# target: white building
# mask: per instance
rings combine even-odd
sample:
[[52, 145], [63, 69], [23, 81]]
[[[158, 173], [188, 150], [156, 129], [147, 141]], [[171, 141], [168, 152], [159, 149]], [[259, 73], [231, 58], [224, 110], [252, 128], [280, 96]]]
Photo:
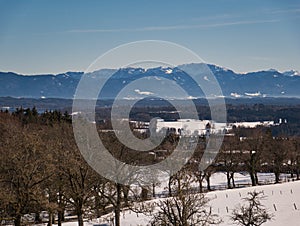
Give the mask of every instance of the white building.
[[184, 119], [180, 119], [176, 121], [165, 121], [161, 119], [157, 119], [155, 123], [156, 123], [156, 132], [159, 132], [163, 130], [168, 130], [177, 134], [184, 135], [208, 135], [211, 133], [219, 133], [226, 129], [226, 123], [216, 123], [209, 120], [204, 120]]
[[222, 133], [226, 132], [232, 129], [234, 126], [237, 127], [254, 128], [258, 126], [270, 127], [275, 125], [274, 121], [252, 122], [247, 122], [225, 123], [220, 123], [209, 120], [182, 119], [175, 121], [165, 121], [162, 119], [156, 119], [152, 125], [155, 129], [157, 133], [164, 130], [168, 130], [171, 132], [182, 135], [208, 135], [211, 133], [215, 134]]

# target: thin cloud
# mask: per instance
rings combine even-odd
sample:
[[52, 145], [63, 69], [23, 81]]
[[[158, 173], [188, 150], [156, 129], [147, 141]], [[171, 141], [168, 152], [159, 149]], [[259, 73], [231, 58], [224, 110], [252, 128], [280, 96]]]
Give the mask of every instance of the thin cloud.
[[216, 15], [202, 17], [192, 18], [192, 21], [199, 21], [197, 22], [203, 21], [207, 21], [211, 20], [209, 21], [215, 20], [234, 19], [241, 18], [241, 15], [239, 14], [220, 14]]
[[274, 10], [269, 13], [275, 14], [279, 14], [290, 13], [300, 13], [300, 8], [296, 8], [292, 9], [286, 9]]
[[102, 33], [119, 32], [123, 32], [134, 31], [137, 29], [125, 29], [119, 28], [121, 29], [76, 29], [67, 31], [67, 32], [72, 33]]
[[237, 21], [233, 22], [217, 23], [206, 24], [192, 25], [183, 25], [163, 26], [144, 27], [140, 28], [127, 28], [107, 29], [80, 29], [70, 30], [66, 32], [73, 33], [102, 33], [123, 32], [127, 32], [148, 31], [159, 31], [178, 30], [182, 30], [195, 29], [206, 28], [223, 27], [230, 26], [247, 25], [256, 24], [273, 23], [281, 21], [277, 19], [273, 19], [271, 20], [255, 20]]

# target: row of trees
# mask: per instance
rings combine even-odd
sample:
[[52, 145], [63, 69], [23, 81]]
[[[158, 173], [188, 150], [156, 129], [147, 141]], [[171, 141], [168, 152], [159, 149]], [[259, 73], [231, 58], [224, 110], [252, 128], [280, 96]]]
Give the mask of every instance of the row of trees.
[[[144, 214], [150, 218], [150, 225], [153, 226], [169, 225], [176, 226], [187, 226], [194, 225], [201, 226], [218, 225], [224, 221], [212, 208], [209, 203], [210, 199], [203, 193], [195, 193], [191, 190], [194, 179], [187, 168], [185, 168], [174, 175], [171, 187], [174, 195], [171, 197], [155, 200], [151, 202], [145, 202], [135, 203], [132, 208], [136, 212]], [[274, 219], [274, 215], [262, 204], [262, 201], [267, 198], [262, 192], [252, 191], [245, 197], [241, 199], [241, 203], [234, 208], [229, 215], [230, 221], [233, 224], [244, 226], [258, 226], [262, 225], [266, 222]]]
[[299, 137], [287, 137], [283, 136], [277, 137], [273, 137], [272, 132], [270, 128], [258, 128], [254, 129], [249, 129], [248, 134], [244, 137], [239, 136], [239, 129], [236, 129], [233, 136], [226, 137], [219, 154], [217, 161], [219, 164], [219, 168], [226, 172], [228, 188], [235, 187], [234, 174], [239, 171], [247, 171], [251, 177], [252, 187], [259, 184], [257, 173], [260, 172], [267, 172], [274, 173], [276, 183], [280, 183], [280, 173], [290, 173], [292, 179], [293, 178], [300, 179], [300, 141]]
[[[192, 175], [198, 183], [200, 193], [204, 192], [203, 182], [206, 181], [208, 191], [212, 190], [210, 183], [211, 176], [216, 172], [223, 172], [226, 174], [227, 182], [227, 188], [236, 188], [235, 178], [235, 174], [239, 172], [247, 172], [250, 176], [252, 187], [266, 182], [262, 181], [259, 181], [258, 173], [273, 173], [275, 183], [280, 183], [281, 173], [290, 174], [291, 180], [300, 180], [300, 137], [294, 137], [280, 136], [276, 137], [272, 135], [271, 128], [259, 127], [254, 129], [236, 128], [229, 134], [225, 135], [224, 139], [218, 154], [211, 165], [209, 165], [206, 169], [202, 170], [199, 167], [206, 145], [205, 136], [199, 139], [194, 155], [190, 160], [186, 166], [186, 170]], [[172, 182], [172, 176], [169, 181]], [[171, 192], [169, 188], [169, 196]]]
[[[152, 189], [154, 197], [156, 182], [154, 178], [152, 187], [141, 185], [141, 189], [136, 189], [109, 181], [97, 174], [83, 159], [76, 145], [73, 135], [70, 115], [54, 111], [40, 114], [34, 109], [20, 109], [12, 114], [5, 112], [0, 112], [0, 219], [14, 219], [15, 226], [21, 225], [24, 214], [35, 213], [36, 221], [40, 221], [39, 214], [42, 210], [49, 211], [49, 226], [57, 219], [58, 226], [62, 224], [66, 210], [70, 210], [77, 215], [79, 226], [83, 226], [83, 216], [89, 216], [98, 217], [105, 213], [115, 211], [115, 226], [120, 225], [120, 213], [123, 206], [131, 207], [132, 203], [149, 197], [148, 193]], [[205, 148], [205, 138], [200, 138], [194, 156], [180, 173], [169, 178], [169, 196], [176, 197], [175, 202], [161, 203], [161, 208], [168, 204], [176, 205], [176, 202], [183, 202], [181, 211], [187, 211], [186, 204], [193, 205], [193, 209], [200, 209], [192, 217], [193, 221], [217, 222], [219, 220], [209, 211], [204, 208], [208, 201], [204, 198], [195, 203], [187, 193], [191, 181], [199, 181], [199, 191], [203, 192], [202, 183], [204, 179], [208, 182], [208, 189], [210, 189], [209, 177], [216, 171], [221, 170], [227, 173], [228, 187], [234, 187], [234, 173], [243, 170], [247, 170], [251, 176], [252, 184], [257, 185], [257, 173], [261, 171], [275, 172], [277, 182], [279, 182], [279, 174], [283, 172], [295, 173], [299, 179], [299, 139], [293, 138], [273, 138], [270, 132], [263, 129], [251, 130], [245, 139], [240, 139], [238, 128], [233, 136], [226, 136], [221, 150], [214, 164], [203, 171], [199, 170], [199, 162]], [[147, 152], [139, 152], [139, 155], [120, 144], [112, 132], [103, 132], [99, 135], [112, 154], [121, 161], [133, 164], [151, 164], [159, 161]], [[168, 154], [175, 148], [179, 138], [175, 134], [170, 134], [157, 149], [166, 149]], [[165, 217], [157, 215], [157, 219], [165, 220]]]

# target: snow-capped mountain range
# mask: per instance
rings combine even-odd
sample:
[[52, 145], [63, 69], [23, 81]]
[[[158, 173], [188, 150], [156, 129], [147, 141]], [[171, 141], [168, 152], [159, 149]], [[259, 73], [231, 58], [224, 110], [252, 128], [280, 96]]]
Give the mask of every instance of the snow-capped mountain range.
[[[126, 86], [132, 82], [140, 78], [144, 78], [149, 80], [145, 86], [137, 87], [124, 98], [141, 98], [149, 96], [155, 96], [156, 93], [150, 91], [155, 89], [166, 90], [166, 95], [170, 98], [180, 98], [165, 81], [167, 79], [181, 86], [188, 94], [188, 98], [194, 98], [203, 97], [203, 93], [197, 84], [185, 71], [199, 72], [199, 79], [204, 86], [210, 83], [209, 76], [205, 75], [207, 68], [205, 64], [187, 64], [172, 68], [164, 68], [160, 67], [147, 69], [139, 68], [104, 69], [87, 74], [80, 72], [70, 72], [54, 75], [50, 74], [29, 76], [30, 75], [22, 75], [10, 72], [0, 72], [0, 96], [4, 96], [31, 98], [63, 98], [68, 99], [73, 98], [78, 84], [82, 76], [89, 76], [89, 78], [97, 80], [108, 74], [113, 74], [101, 91], [101, 97], [109, 99], [113, 98]], [[234, 98], [269, 97], [300, 97], [300, 73], [294, 70], [282, 72], [273, 69], [261, 71], [245, 73], [237, 73], [229, 69], [211, 64], [206, 65], [217, 79], [222, 90], [223, 96]]]

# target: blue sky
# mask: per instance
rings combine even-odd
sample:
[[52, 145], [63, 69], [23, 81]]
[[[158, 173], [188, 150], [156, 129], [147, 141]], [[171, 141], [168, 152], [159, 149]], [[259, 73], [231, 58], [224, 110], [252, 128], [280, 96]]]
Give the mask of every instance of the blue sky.
[[74, 1], [69, 0], [61, 1], [30, 0], [26, 1], [0, 0], [0, 71], [12, 71], [25, 74], [58, 73], [68, 71], [83, 71], [99, 56], [112, 48], [122, 44], [134, 41], [151, 39], [175, 42], [188, 48], [197, 53], [204, 61], [224, 66], [239, 72], [253, 71], [264, 69], [275, 68], [282, 71], [292, 69], [300, 70], [300, 1], [258, 0], [212, 0], [202, 1], [198, 0], [188, 1], [137, 0], [119, 1], [94, 0], [88, 1]]

